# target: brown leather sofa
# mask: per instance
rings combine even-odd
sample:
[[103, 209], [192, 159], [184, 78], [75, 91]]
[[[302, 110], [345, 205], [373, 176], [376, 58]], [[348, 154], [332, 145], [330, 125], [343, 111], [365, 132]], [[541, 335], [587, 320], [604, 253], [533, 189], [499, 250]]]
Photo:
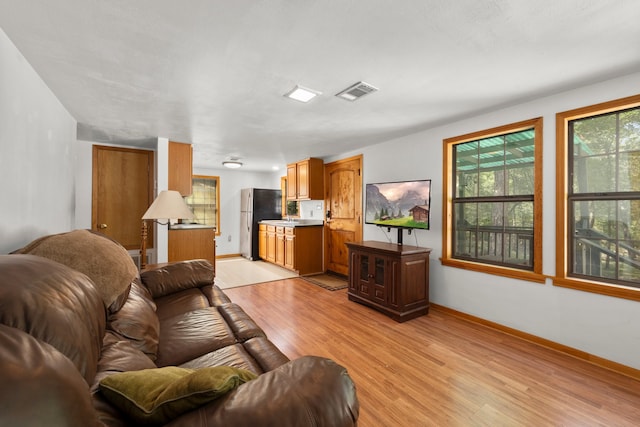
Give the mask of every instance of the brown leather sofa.
[[267, 338], [259, 326], [214, 283], [213, 266], [204, 260], [173, 263], [137, 275], [123, 293], [107, 307], [91, 278], [56, 261], [29, 254], [0, 255], [0, 426], [127, 426], [136, 424], [105, 397], [99, 387], [101, 380], [114, 373], [173, 366], [196, 369], [213, 366], [231, 366], [251, 371], [259, 376], [213, 401], [176, 417], [167, 424], [173, 426], [356, 426], [359, 406], [354, 385], [345, 368], [328, 359], [311, 356], [290, 360]]

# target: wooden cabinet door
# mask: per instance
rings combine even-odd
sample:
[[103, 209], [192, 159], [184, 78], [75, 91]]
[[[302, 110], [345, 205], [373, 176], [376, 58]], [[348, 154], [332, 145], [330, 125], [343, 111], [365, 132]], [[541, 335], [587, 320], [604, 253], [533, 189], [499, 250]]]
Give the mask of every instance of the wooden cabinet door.
[[284, 266], [285, 262], [285, 237], [283, 227], [276, 227], [276, 248], [275, 263], [279, 265]]
[[215, 266], [215, 229], [211, 228], [204, 228], [201, 229], [169, 230], [168, 237], [168, 261], [171, 262], [195, 259], [204, 259], [208, 260]]
[[179, 143], [170, 141], [168, 148], [168, 160], [169, 164], [168, 173], [168, 189], [179, 191], [182, 196], [189, 196], [192, 192], [192, 148], [191, 144]]
[[372, 257], [373, 261], [370, 265], [370, 287], [371, 291], [370, 296], [372, 300], [386, 305], [387, 300], [388, 288], [392, 287], [387, 272], [387, 267], [389, 260], [385, 257], [376, 255]]
[[357, 267], [356, 274], [356, 292], [361, 295], [368, 298], [370, 294], [370, 289], [371, 279], [370, 281], [371, 270], [370, 266], [373, 261], [373, 257], [369, 254], [364, 253], [360, 252], [356, 252]]
[[266, 260], [270, 262], [275, 262], [276, 256], [276, 234], [274, 226], [267, 226], [267, 231]]
[[285, 237], [285, 246], [284, 267], [290, 269], [295, 269], [295, 236], [288, 233]]
[[266, 225], [260, 224], [259, 227], [259, 256], [262, 260], [267, 258], [267, 236]]
[[287, 179], [286, 200], [296, 200], [298, 196], [297, 195], [297, 166], [295, 163], [287, 165]]
[[309, 161], [305, 160], [297, 163], [297, 195], [298, 199], [310, 199], [309, 187], [310, 183], [309, 168]]

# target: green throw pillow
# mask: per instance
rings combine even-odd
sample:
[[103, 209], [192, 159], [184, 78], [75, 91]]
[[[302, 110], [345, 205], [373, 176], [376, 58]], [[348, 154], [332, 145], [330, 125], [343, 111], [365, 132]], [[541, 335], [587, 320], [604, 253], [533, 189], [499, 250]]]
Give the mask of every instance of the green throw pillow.
[[184, 413], [207, 403], [234, 389], [241, 384], [256, 378], [257, 375], [247, 370], [228, 366], [210, 367], [198, 369], [189, 369], [170, 366], [161, 368], [117, 373], [109, 376], [100, 381], [100, 390], [108, 401], [135, 420], [138, 424], [164, 424]]

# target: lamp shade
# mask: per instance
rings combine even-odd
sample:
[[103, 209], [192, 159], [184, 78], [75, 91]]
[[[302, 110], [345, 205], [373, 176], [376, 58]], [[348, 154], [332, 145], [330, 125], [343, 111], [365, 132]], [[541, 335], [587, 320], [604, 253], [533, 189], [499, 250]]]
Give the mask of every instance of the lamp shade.
[[194, 215], [184, 201], [181, 195], [178, 191], [168, 190], [161, 191], [157, 197], [142, 217], [143, 220], [150, 219], [168, 219], [192, 219]]

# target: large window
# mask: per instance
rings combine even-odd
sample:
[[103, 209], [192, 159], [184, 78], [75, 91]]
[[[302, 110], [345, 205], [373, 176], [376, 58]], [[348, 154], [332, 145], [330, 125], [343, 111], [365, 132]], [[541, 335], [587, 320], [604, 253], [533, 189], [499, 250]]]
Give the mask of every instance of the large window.
[[542, 202], [541, 194], [542, 118], [509, 125], [444, 140], [444, 201], [443, 264], [540, 282], [544, 281], [541, 268]]
[[219, 201], [220, 199], [219, 176], [214, 176], [193, 175], [192, 180], [192, 194], [185, 198], [186, 203], [192, 210], [195, 216], [194, 223], [215, 227], [216, 231], [216, 235], [220, 235], [220, 220]]
[[558, 217], [563, 226], [558, 235], [558, 259], [556, 284], [618, 296], [640, 299], [640, 95], [616, 101], [557, 114], [559, 158]]

